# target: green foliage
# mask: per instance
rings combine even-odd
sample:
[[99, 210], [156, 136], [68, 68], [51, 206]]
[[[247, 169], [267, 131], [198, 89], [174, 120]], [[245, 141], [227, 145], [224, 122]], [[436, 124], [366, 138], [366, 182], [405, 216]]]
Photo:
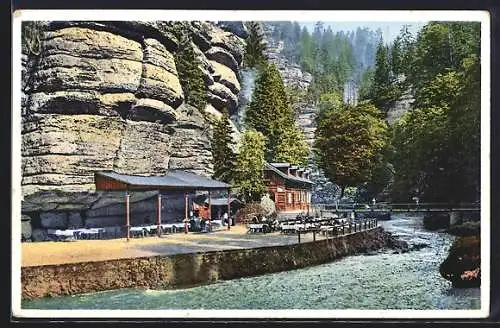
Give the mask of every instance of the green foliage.
[[295, 124], [295, 118], [288, 95], [279, 72], [275, 65], [266, 65], [262, 70], [256, 81], [252, 101], [248, 106], [245, 117], [245, 125], [249, 128], [253, 128], [263, 134], [267, 137], [266, 150], [266, 160], [271, 161], [284, 157], [293, 159], [292, 163], [302, 163], [306, 160], [307, 155], [303, 150], [304, 146], [302, 133], [298, 129]]
[[263, 170], [265, 163], [264, 157], [266, 145], [266, 139], [263, 134], [253, 129], [247, 129], [241, 139], [238, 150], [235, 180], [235, 187], [244, 200], [246, 202], [259, 201], [266, 190], [266, 187], [263, 180]]
[[373, 98], [372, 91], [373, 88], [374, 70], [373, 68], [367, 68], [362, 74], [360, 79], [359, 88], [359, 100], [368, 100]]
[[224, 182], [231, 183], [234, 178], [236, 162], [236, 155], [234, 152], [234, 141], [232, 137], [232, 129], [230, 125], [229, 116], [226, 110], [224, 111], [222, 116], [214, 121], [213, 126], [213, 133], [211, 143], [211, 147], [213, 158], [214, 171], [213, 178]]
[[293, 125], [284, 129], [281, 134], [280, 138], [276, 147], [274, 161], [279, 162], [285, 162], [290, 163], [295, 165], [306, 166], [308, 157], [310, 151], [304, 135], [300, 128], [296, 125]]
[[415, 90], [415, 108], [406, 114], [395, 126], [393, 140], [394, 152], [393, 161], [396, 172], [392, 198], [407, 201], [412, 195], [418, 195], [429, 201], [475, 201], [479, 199], [480, 161], [480, 100], [479, 25], [475, 23], [441, 23], [433, 22], [426, 25], [419, 33], [411, 49], [414, 56], [410, 66], [408, 78]]
[[355, 186], [370, 179], [374, 170], [381, 159], [383, 149], [386, 147], [388, 139], [386, 124], [380, 116], [380, 112], [371, 104], [366, 102], [361, 102], [355, 107], [345, 104], [329, 110], [325, 118], [318, 121], [316, 133], [315, 150], [319, 166], [330, 180], [341, 187], [341, 198], [346, 187]]
[[248, 31], [248, 36], [246, 40], [246, 47], [245, 52], [244, 63], [245, 67], [252, 68], [260, 68], [267, 60], [264, 54], [264, 51], [266, 46], [264, 42], [264, 35], [262, 27], [259, 22], [252, 21], [245, 23]]
[[[414, 196], [421, 196], [423, 192], [427, 198], [436, 201], [444, 200], [440, 197], [446, 197], [445, 188], [444, 170], [448, 153], [447, 148], [446, 121], [446, 109], [434, 107], [427, 109], [414, 109], [406, 113], [394, 126], [394, 134], [392, 142], [396, 152], [392, 159], [395, 169], [395, 179], [393, 187], [393, 199], [397, 201], [407, 201]], [[433, 195], [428, 194], [432, 191]]]
[[389, 49], [381, 40], [378, 46], [376, 56], [376, 62], [375, 71], [373, 77], [373, 81], [371, 94], [371, 98], [373, 102], [377, 108], [383, 108], [390, 100], [394, 99], [394, 87], [392, 83], [391, 76], [391, 66], [389, 54]]
[[391, 49], [391, 69], [393, 74], [397, 76], [403, 72], [403, 54], [401, 37], [399, 35], [393, 42]]
[[194, 50], [194, 46], [189, 33], [185, 31], [185, 27], [179, 25], [174, 28], [174, 33], [179, 41], [179, 48], [174, 57], [179, 78], [184, 94], [185, 102], [203, 111], [207, 103], [208, 97], [206, 85], [205, 85], [203, 73], [200, 68], [201, 64]]
[[323, 93], [329, 93], [334, 91], [341, 92], [345, 83], [351, 75], [356, 64], [354, 57], [353, 48], [348, 37], [341, 32], [334, 34], [330, 27], [324, 29], [323, 24], [318, 22], [312, 35], [311, 36], [305, 27], [302, 30], [299, 42], [300, 54], [300, 63], [302, 70], [309, 72], [313, 75], [313, 82], [310, 84], [308, 92], [308, 99], [313, 102], [317, 102]]

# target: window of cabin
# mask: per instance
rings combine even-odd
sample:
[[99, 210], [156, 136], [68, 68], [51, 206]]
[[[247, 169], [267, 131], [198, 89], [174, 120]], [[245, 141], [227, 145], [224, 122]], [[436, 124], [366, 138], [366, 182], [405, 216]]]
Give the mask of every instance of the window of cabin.
[[288, 203], [291, 204], [292, 202], [292, 193], [287, 193], [288, 197]]

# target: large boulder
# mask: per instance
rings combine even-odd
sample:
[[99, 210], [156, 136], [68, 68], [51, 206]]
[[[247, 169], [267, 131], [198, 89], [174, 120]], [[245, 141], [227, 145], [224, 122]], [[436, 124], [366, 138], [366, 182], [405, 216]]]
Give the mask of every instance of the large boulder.
[[225, 86], [230, 89], [233, 94], [236, 95], [240, 92], [241, 87], [236, 74], [230, 69], [226, 66], [219, 63], [215, 61], [209, 61], [214, 70], [214, 82], [217, 75], [217, 81]]
[[136, 103], [132, 107], [128, 115], [128, 118], [135, 121], [144, 121], [162, 123], [171, 123], [176, 120], [177, 116], [176, 111], [171, 107], [167, 105], [163, 102], [158, 100], [143, 98], [145, 99], [138, 99]]
[[30, 94], [30, 112], [42, 114], [86, 114], [110, 116], [122, 116], [126, 114], [131, 106], [136, 102], [136, 98], [134, 94], [129, 92], [125, 93], [103, 93], [93, 90], [78, 91], [66, 90], [47, 93], [42, 92]]
[[[225, 101], [225, 104], [231, 113], [237, 106], [238, 97], [234, 94], [232, 93], [230, 89], [221, 83], [216, 82], [208, 88], [210, 92], [211, 93]], [[214, 107], [218, 108], [214, 103]]]
[[449, 213], [429, 213], [424, 215], [423, 221], [424, 227], [429, 230], [431, 230], [446, 229], [450, 227], [450, 217]]
[[242, 21], [220, 21], [216, 24], [225, 31], [231, 32], [237, 36], [241, 38], [246, 39], [248, 36], [248, 32], [246, 27]]
[[119, 92], [134, 92], [138, 88], [142, 72], [142, 65], [143, 53], [141, 43], [107, 32], [75, 27], [62, 29], [54, 32], [47, 32], [44, 44], [44, 53], [35, 74], [33, 84], [35, 92], [52, 92], [69, 89], [86, 90], [97, 90]]
[[228, 67], [236, 73], [238, 72], [238, 63], [230, 52], [220, 47], [216, 46], [209, 49], [205, 54], [205, 56], [209, 59], [217, 62]]
[[452, 282], [453, 287], [479, 287], [481, 283], [481, 246], [480, 235], [474, 236], [458, 237], [451, 246], [448, 257], [443, 261], [439, 268], [439, 271], [442, 277]]
[[138, 97], [143, 98], [149, 98], [159, 100], [174, 108], [178, 107], [184, 100], [183, 91], [178, 76], [173, 55], [160, 43], [156, 40], [147, 38], [144, 42], [145, 46], [141, 80], [137, 92]]

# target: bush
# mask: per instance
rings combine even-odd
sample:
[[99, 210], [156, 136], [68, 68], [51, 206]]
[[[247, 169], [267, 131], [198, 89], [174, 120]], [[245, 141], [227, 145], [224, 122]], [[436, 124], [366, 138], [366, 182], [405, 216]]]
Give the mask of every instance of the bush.
[[265, 216], [266, 211], [260, 203], [254, 202], [252, 203], [248, 203], [236, 213], [236, 223], [240, 223], [245, 224], [251, 223], [254, 218], [258, 218], [257, 219], [261, 216]]

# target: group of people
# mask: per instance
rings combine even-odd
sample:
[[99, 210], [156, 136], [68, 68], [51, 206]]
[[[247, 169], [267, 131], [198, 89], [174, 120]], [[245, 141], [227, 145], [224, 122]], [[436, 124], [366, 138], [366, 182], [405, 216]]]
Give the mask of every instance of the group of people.
[[[190, 230], [194, 232], [202, 232], [207, 231], [208, 226], [207, 221], [209, 221], [205, 218], [200, 217], [199, 213], [196, 210], [194, 213], [190, 211], [190, 217], [189, 221], [190, 225]], [[230, 218], [227, 212], [225, 212], [222, 216], [221, 220], [223, 226], [227, 226], [229, 224]], [[235, 225], [232, 217], [231, 220], [231, 225]]]

